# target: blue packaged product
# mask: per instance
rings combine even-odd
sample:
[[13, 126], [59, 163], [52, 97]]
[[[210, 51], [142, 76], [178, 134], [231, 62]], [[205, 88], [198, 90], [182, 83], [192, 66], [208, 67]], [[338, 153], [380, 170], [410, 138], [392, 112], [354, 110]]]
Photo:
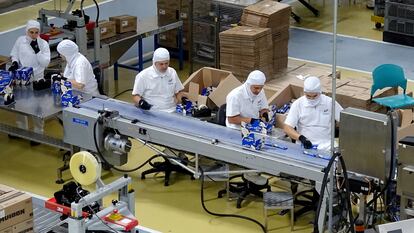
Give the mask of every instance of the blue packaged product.
[[60, 89], [61, 89], [61, 93], [63, 94], [68, 93], [72, 95], [72, 85], [70, 81], [63, 81], [62, 79]]
[[29, 84], [31, 79], [33, 75], [33, 68], [31, 67], [23, 67], [17, 70], [18, 80], [20, 80], [20, 83], [24, 85], [28, 85]]
[[60, 81], [54, 81], [52, 85], [51, 84], [52, 92], [52, 93], [56, 94], [60, 94], [61, 90], [61, 86]]
[[74, 96], [72, 96], [71, 101], [71, 105], [74, 106], [81, 104], [80, 103], [80, 98], [81, 100], [80, 96], [76, 95]]
[[61, 99], [61, 103], [62, 107], [67, 107], [71, 104], [72, 98], [72, 94], [68, 93], [64, 93], [63, 95], [62, 93]]
[[176, 113], [182, 113], [183, 111], [182, 105], [181, 104], [177, 104], [176, 107]]
[[185, 105], [185, 108], [187, 113], [191, 113], [192, 109], [192, 102], [191, 101], [187, 101]]

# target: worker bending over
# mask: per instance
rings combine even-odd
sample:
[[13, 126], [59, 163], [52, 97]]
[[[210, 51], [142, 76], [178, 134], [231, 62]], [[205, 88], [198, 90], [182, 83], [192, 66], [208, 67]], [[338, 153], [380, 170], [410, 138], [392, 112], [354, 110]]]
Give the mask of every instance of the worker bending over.
[[263, 72], [256, 70], [250, 73], [245, 83], [231, 91], [226, 98], [226, 126], [232, 128], [236, 129], [240, 129], [241, 122], [249, 123], [256, 119], [262, 118], [265, 121], [269, 121], [269, 108], [268, 104], [263, 88], [266, 78]]
[[[321, 86], [319, 78], [311, 76], [304, 80], [304, 95], [295, 101], [293, 103], [285, 121], [284, 128], [285, 133], [291, 138], [301, 142], [306, 149], [312, 148], [313, 144], [318, 145], [318, 149], [323, 150], [330, 150], [331, 132], [332, 98], [321, 93]], [[338, 123], [340, 119], [340, 113], [343, 109], [336, 101], [335, 106], [335, 119]]]
[[182, 92], [184, 88], [174, 68], [169, 67], [170, 55], [167, 49], [163, 48], [159, 48], [154, 51], [153, 58], [153, 65], [143, 70], [136, 76], [134, 86], [132, 93], [134, 102], [136, 106], [144, 110], [148, 110], [150, 109], [168, 112], [174, 112], [176, 108], [176, 103], [180, 101], [186, 101], [187, 99]]
[[63, 75], [67, 80], [71, 82], [74, 89], [89, 94], [93, 96], [97, 96], [100, 94], [98, 88], [98, 84], [94, 74], [92, 66], [86, 57], [79, 52], [79, 48], [73, 41], [69, 40], [63, 40], [58, 44], [57, 49], [58, 52], [63, 58], [66, 62], [66, 66]]

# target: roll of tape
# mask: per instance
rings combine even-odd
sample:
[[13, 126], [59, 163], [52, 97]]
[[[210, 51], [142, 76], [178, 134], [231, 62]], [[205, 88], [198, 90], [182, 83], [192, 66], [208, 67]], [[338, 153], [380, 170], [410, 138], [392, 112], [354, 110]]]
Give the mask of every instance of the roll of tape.
[[77, 153], [76, 153], [71, 157], [70, 164], [70, 171], [73, 177], [79, 184], [84, 185], [89, 185], [95, 183], [101, 175], [101, 165], [94, 156], [90, 153], [86, 151], [82, 151]]

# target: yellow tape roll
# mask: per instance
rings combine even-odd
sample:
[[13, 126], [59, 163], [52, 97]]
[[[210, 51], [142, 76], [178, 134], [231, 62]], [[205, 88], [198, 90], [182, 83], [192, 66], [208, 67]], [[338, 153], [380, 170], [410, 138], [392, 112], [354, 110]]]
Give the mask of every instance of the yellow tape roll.
[[76, 153], [71, 157], [70, 164], [70, 171], [73, 177], [79, 184], [84, 185], [89, 185], [94, 183], [101, 175], [101, 166], [98, 162], [96, 158], [90, 153], [86, 151], [83, 151]]

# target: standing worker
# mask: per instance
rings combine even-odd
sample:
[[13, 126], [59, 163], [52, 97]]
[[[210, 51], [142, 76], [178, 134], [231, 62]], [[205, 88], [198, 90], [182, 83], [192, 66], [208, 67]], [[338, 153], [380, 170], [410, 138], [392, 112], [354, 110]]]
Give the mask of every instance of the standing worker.
[[[39, 37], [40, 29], [40, 23], [34, 20], [28, 20], [26, 27], [26, 35], [19, 37], [16, 41], [11, 52], [12, 65], [8, 70], [13, 72], [17, 70], [19, 66], [24, 67], [32, 67], [34, 74], [34, 81], [43, 80], [44, 76], [44, 71], [50, 62], [50, 53], [49, 44], [44, 40]], [[43, 134], [44, 129], [44, 123], [42, 119], [36, 118], [32, 118], [34, 126], [34, 130], [36, 133]], [[17, 115], [16, 120], [17, 127], [28, 130], [28, 120], [27, 116]], [[36, 145], [39, 143], [31, 142], [31, 145]]]
[[132, 93], [134, 102], [136, 106], [144, 110], [148, 110], [150, 109], [168, 112], [174, 112], [176, 108], [176, 103], [180, 101], [185, 102], [188, 98], [184, 96], [182, 91], [184, 88], [174, 68], [169, 67], [170, 55], [167, 49], [163, 48], [159, 48], [154, 51], [153, 58], [153, 65], [143, 70], [136, 76], [134, 86]]
[[63, 58], [66, 62], [66, 66], [64, 72], [62, 76], [72, 83], [72, 87], [76, 90], [95, 96], [100, 95], [98, 88], [98, 84], [96, 80], [94, 75], [92, 66], [86, 57], [79, 52], [79, 48], [73, 41], [65, 39], [58, 44], [57, 49], [58, 52]]
[[226, 126], [232, 128], [236, 129], [240, 129], [241, 122], [250, 123], [256, 119], [262, 118], [266, 121], [269, 121], [269, 108], [268, 104], [263, 88], [266, 78], [263, 72], [256, 70], [250, 73], [245, 83], [231, 91], [226, 98]]
[[[302, 143], [305, 149], [310, 149], [314, 145], [318, 145], [318, 149], [323, 150], [330, 150], [331, 134], [332, 98], [321, 93], [321, 86], [319, 78], [311, 76], [304, 80], [304, 95], [295, 101], [292, 105], [284, 123], [284, 131], [289, 137]], [[336, 101], [335, 106], [335, 120], [339, 123], [340, 113], [343, 109]], [[296, 126], [297, 130], [294, 129]]]

